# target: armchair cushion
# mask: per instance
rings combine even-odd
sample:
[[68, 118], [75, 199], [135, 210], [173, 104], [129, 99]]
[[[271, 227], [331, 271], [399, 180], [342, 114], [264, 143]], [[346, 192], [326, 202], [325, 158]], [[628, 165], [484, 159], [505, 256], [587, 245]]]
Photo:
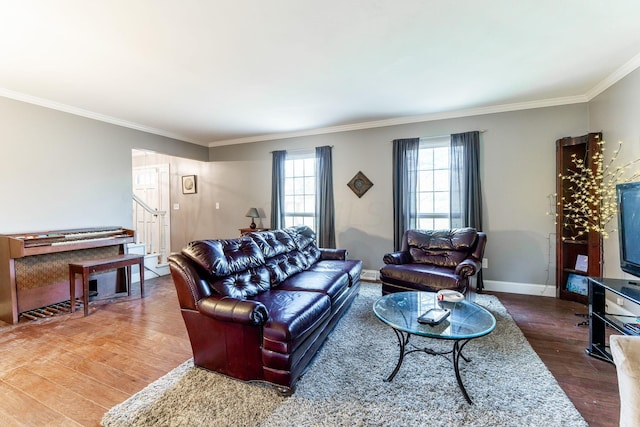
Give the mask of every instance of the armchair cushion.
[[442, 230], [436, 230], [430, 233], [426, 233], [420, 230], [407, 230], [406, 241], [411, 257], [413, 263], [421, 263], [454, 268], [468, 256], [470, 248], [474, 245], [477, 237], [477, 233], [475, 229], [469, 228], [462, 229]]
[[456, 275], [453, 269], [425, 264], [405, 264], [400, 266], [394, 265], [389, 265], [384, 268], [384, 282], [393, 285], [403, 288], [402, 290], [430, 291], [432, 292], [444, 289], [453, 289], [462, 292], [461, 287], [461, 282], [464, 282], [460, 276]]
[[410, 254], [407, 252], [400, 251], [396, 252], [389, 253], [384, 255], [383, 260], [384, 264], [394, 264], [398, 265], [411, 263], [412, 260]]

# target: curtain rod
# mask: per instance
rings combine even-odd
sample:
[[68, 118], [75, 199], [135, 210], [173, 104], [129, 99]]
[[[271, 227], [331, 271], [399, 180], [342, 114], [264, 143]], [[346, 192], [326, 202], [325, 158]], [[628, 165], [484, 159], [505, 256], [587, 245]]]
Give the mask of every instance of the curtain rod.
[[[441, 135], [425, 137], [418, 137], [421, 139], [433, 139], [449, 137], [452, 135], [450, 134], [446, 135]], [[486, 131], [486, 129], [485, 129], [477, 131], [480, 133], [485, 133]]]
[[[293, 149], [275, 150], [269, 152], [272, 153], [275, 151], [297, 152], [301, 151], [305, 151], [316, 150], [314, 149], [318, 147], [314, 147], [310, 148], [299, 148]], [[329, 145], [329, 147], [333, 148], [334, 147], [333, 145]]]

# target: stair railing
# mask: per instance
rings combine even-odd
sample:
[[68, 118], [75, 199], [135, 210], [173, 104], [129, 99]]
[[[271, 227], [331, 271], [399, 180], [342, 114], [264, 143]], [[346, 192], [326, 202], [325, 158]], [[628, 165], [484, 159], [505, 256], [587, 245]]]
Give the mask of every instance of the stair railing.
[[[162, 211], [152, 208], [144, 201], [134, 194], [133, 196], [134, 220], [134, 225], [137, 244], [144, 243], [147, 247], [147, 254], [154, 253], [159, 253], [159, 264], [167, 264], [166, 227], [165, 229], [166, 211]], [[156, 248], [156, 240], [153, 238], [158, 234], [157, 244], [158, 248]]]

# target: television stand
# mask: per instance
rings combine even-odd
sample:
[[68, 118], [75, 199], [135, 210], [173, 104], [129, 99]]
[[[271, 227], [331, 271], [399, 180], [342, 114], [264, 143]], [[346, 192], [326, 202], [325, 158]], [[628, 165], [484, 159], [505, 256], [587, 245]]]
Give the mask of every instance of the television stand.
[[579, 321], [581, 322], [576, 323], [576, 326], [588, 326], [589, 324], [589, 314], [587, 313], [575, 313], [574, 312], [575, 316], [583, 318], [585, 320]]
[[624, 279], [613, 279], [597, 277], [588, 277], [589, 319], [589, 346], [585, 351], [589, 355], [611, 363], [613, 363], [613, 358], [609, 350], [605, 334], [606, 327], [610, 327], [621, 334], [628, 335], [640, 335], [625, 327], [625, 324], [634, 319], [627, 316], [621, 315], [616, 315], [606, 312], [606, 290], [617, 296], [634, 303], [640, 305], [640, 286], [637, 282]]

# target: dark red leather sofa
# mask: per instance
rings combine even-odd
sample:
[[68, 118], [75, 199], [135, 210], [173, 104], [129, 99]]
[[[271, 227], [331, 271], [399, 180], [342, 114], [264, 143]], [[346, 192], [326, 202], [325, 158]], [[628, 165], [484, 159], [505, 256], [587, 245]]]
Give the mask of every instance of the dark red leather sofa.
[[435, 292], [445, 289], [454, 290], [467, 295], [469, 300], [474, 300], [477, 275], [481, 269], [483, 256], [487, 238], [486, 234], [468, 227], [455, 229], [437, 230], [408, 230], [404, 233], [401, 250], [384, 255], [383, 261], [386, 265], [380, 269], [380, 276], [383, 294], [405, 291], [420, 291]]
[[177, 292], [182, 314], [192, 346], [195, 365], [245, 381], [264, 381], [276, 385], [284, 393], [293, 392], [295, 384], [326, 338], [358, 293], [362, 263], [358, 260], [347, 260], [345, 249], [320, 249], [316, 246], [314, 233], [310, 228], [302, 226], [272, 231], [254, 232], [237, 239], [221, 240], [201, 240], [192, 242], [178, 254], [169, 256], [170, 270]]

